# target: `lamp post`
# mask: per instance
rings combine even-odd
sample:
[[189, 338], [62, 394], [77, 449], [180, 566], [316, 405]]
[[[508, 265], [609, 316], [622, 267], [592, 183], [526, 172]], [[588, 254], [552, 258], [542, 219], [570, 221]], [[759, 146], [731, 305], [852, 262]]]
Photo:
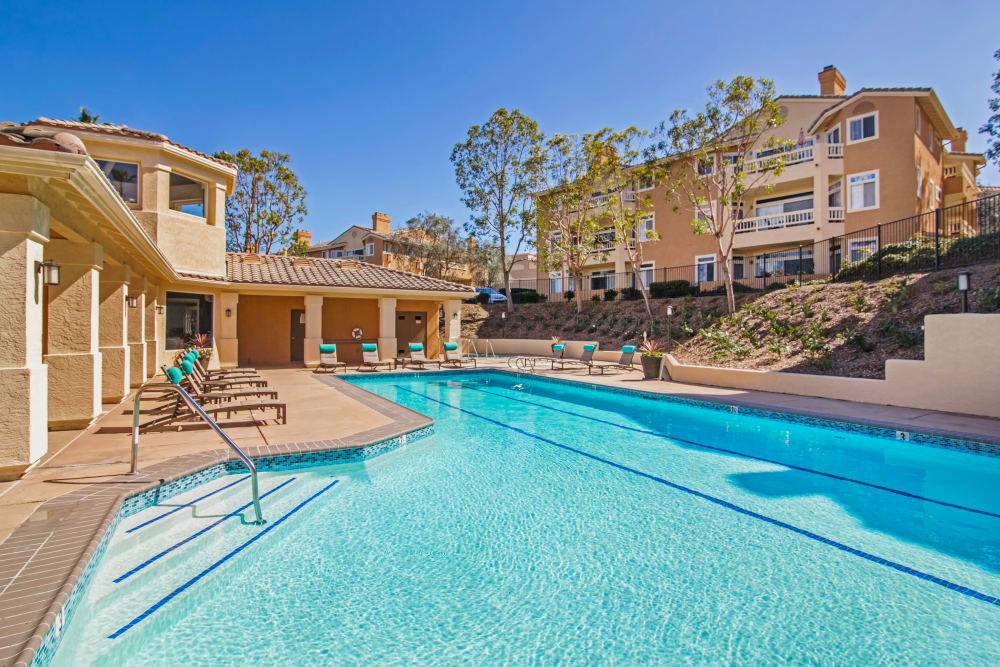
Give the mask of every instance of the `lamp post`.
[[505, 330], [507, 314], [505, 310], [501, 312], [502, 325], [503, 329], [502, 330], [502, 336], [506, 339]]
[[666, 314], [667, 312], [667, 354], [671, 353], [672, 347], [672, 340], [671, 333], [672, 323], [671, 319], [673, 314], [673, 309], [672, 305], [667, 305]]
[[957, 273], [957, 288], [962, 294], [962, 313], [968, 313], [968, 296], [971, 286], [971, 272], [964, 270]]

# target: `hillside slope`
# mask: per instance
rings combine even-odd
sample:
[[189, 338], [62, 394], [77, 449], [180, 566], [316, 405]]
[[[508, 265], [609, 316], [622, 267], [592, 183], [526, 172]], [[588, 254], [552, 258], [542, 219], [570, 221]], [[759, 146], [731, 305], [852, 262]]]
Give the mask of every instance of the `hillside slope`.
[[[923, 317], [928, 314], [960, 312], [961, 298], [956, 289], [956, 270], [898, 276], [871, 283], [836, 283], [820, 281], [758, 294], [738, 295], [739, 313], [726, 317], [723, 297], [692, 297], [653, 300], [653, 323], [647, 318], [642, 301], [587, 302], [579, 315], [573, 303], [520, 304], [505, 323], [500, 317], [502, 306], [465, 305], [463, 309], [463, 336], [485, 338], [547, 338], [557, 335], [569, 340], [599, 340], [601, 349], [616, 349], [625, 344], [641, 344], [644, 332], [663, 343], [667, 335], [666, 304], [675, 306], [671, 326], [675, 356], [683, 363], [741, 368], [875, 378], [883, 378], [885, 359], [920, 359], [923, 354]], [[972, 289], [969, 299], [971, 312], [1000, 312], [1000, 264], [983, 264], [967, 268], [972, 272]]]

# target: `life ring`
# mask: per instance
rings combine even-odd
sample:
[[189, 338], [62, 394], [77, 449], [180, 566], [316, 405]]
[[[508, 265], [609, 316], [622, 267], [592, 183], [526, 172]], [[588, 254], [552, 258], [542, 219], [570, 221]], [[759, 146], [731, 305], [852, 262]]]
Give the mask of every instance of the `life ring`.
[[356, 340], [360, 340], [362, 337], [363, 333], [361, 328], [359, 327], [355, 327], [352, 331], [352, 337]]

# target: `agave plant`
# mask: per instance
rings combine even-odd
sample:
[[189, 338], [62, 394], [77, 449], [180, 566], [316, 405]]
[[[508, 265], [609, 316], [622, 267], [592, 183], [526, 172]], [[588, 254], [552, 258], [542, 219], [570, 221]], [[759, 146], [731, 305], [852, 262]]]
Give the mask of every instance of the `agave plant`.
[[206, 347], [209, 341], [209, 335], [205, 333], [198, 333], [192, 335], [190, 339], [190, 343], [197, 349], [202, 349]]
[[657, 357], [661, 357], [663, 354], [663, 349], [655, 339], [650, 338], [641, 345], [639, 349], [642, 356]]

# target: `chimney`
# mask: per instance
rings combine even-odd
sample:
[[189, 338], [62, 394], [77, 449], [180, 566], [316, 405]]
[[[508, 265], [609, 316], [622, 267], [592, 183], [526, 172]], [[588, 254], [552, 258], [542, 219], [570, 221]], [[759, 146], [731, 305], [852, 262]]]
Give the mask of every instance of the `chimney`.
[[832, 65], [827, 65], [818, 75], [821, 95], [832, 95], [841, 96], [845, 94], [846, 86], [846, 80], [836, 67]]
[[310, 231], [304, 230], [297, 230], [295, 238], [296, 238], [296, 242], [304, 244], [307, 246], [312, 246], [312, 235]]
[[388, 234], [390, 230], [391, 220], [389, 215], [379, 212], [375, 212], [372, 216], [372, 229], [377, 233], [384, 234]]
[[951, 146], [950, 151], [954, 153], [961, 153], [966, 151], [966, 145], [968, 137], [968, 132], [961, 127], [958, 127], [954, 136], [951, 142]]

